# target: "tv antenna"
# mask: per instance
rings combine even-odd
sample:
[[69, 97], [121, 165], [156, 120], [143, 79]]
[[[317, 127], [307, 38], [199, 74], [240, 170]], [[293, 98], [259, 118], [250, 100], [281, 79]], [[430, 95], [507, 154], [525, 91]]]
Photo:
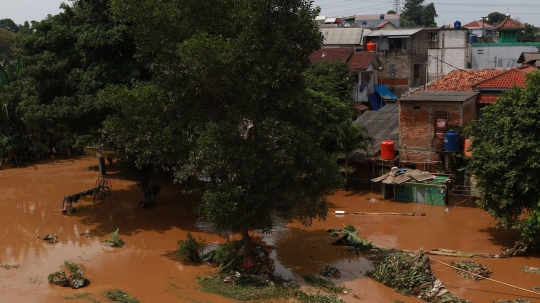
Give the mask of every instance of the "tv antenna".
[[402, 10], [401, 7], [402, 9], [402, 0], [390, 0], [393, 5], [393, 11], [394, 11], [398, 14], [400, 14]]

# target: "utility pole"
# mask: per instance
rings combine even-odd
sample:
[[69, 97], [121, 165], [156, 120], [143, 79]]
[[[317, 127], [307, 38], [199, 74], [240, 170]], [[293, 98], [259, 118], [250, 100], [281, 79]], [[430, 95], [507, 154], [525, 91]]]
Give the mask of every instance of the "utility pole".
[[488, 17], [480, 17], [480, 21], [482, 22], [482, 36], [481, 38], [482, 42], [485, 42], [484, 37], [484, 27], [485, 21], [488, 21]]
[[393, 12], [394, 10], [397, 14], [401, 14], [401, 9], [402, 5], [401, 4], [402, 0], [390, 0], [393, 4]]

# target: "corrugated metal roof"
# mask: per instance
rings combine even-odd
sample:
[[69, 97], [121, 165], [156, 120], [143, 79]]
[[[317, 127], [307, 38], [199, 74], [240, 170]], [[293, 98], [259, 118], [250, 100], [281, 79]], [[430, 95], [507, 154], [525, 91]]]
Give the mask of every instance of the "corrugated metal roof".
[[375, 154], [380, 148], [380, 143], [384, 140], [392, 140], [396, 146], [398, 146], [399, 140], [399, 106], [396, 104], [387, 104], [377, 111], [372, 110], [368, 110], [355, 120], [353, 123], [357, 125], [362, 125], [366, 127], [369, 135], [373, 138], [373, 144], [368, 151], [369, 155]]
[[323, 44], [328, 45], [363, 45], [363, 36], [364, 36], [372, 32], [370, 29], [364, 28], [320, 28], [323, 35]]
[[415, 94], [399, 99], [400, 102], [405, 101], [441, 101], [462, 102], [466, 100], [479, 94], [478, 92], [469, 92], [447, 91], [422, 91]]
[[410, 36], [414, 34], [423, 30], [423, 28], [404, 29], [400, 29], [396, 28], [397, 29], [387, 30], [378, 30], [374, 31], [364, 36], [371, 37], [388, 36]]
[[[524, 63], [534, 60], [540, 61], [540, 53], [538, 52], [522, 52], [517, 62], [518, 63]], [[538, 63], [540, 63], [539, 61]]]
[[354, 47], [349, 47], [345, 48], [324, 48], [314, 51], [309, 57], [312, 62], [323, 62], [321, 61], [331, 62], [335, 61], [346, 62], [354, 51]]
[[355, 16], [356, 20], [396, 20], [400, 19], [400, 14], [383, 14], [381, 15], [384, 15], [384, 19], [380, 19], [381, 14], [369, 14], [370, 15], [357, 15]]

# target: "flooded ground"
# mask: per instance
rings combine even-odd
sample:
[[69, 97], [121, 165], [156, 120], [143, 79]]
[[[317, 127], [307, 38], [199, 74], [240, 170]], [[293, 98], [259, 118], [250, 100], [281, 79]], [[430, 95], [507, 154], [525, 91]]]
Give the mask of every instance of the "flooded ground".
[[[208, 265], [199, 265], [182, 262], [174, 256], [178, 240], [185, 239], [187, 232], [205, 239], [207, 244], [224, 243], [226, 239], [216, 234], [207, 224], [196, 220], [193, 210], [197, 203], [197, 197], [182, 195], [178, 187], [165, 183], [158, 197], [158, 207], [141, 210], [135, 208], [142, 199], [142, 194], [132, 181], [122, 179], [116, 171], [109, 171], [117, 198], [106, 198], [105, 202], [95, 203], [85, 198], [75, 205], [78, 212], [71, 215], [61, 215], [62, 197], [94, 187], [98, 174], [96, 170], [97, 158], [80, 158], [39, 163], [20, 168], [0, 170], [0, 264], [20, 264], [19, 268], [5, 269], [0, 267], [0, 302], [88, 302], [83, 299], [66, 301], [63, 297], [86, 291], [102, 302], [107, 302], [100, 294], [106, 289], [119, 288], [147, 303], [162, 302], [233, 302], [224, 298], [201, 292], [194, 278], [208, 275], [217, 270]], [[478, 209], [457, 206], [445, 212], [445, 207], [411, 203], [380, 201], [380, 195], [368, 192], [341, 191], [330, 197], [330, 214], [339, 209], [350, 212], [426, 212], [426, 217], [347, 215], [329, 215], [326, 221], [315, 222], [309, 228], [294, 222], [279, 225], [272, 234], [264, 237], [265, 242], [278, 246], [272, 253], [276, 261], [276, 271], [286, 277], [297, 278], [303, 274], [314, 274], [326, 265], [336, 265], [341, 271], [341, 277], [336, 283], [343, 283], [352, 290], [349, 294], [340, 296], [347, 302], [422, 302], [415, 298], [399, 295], [391, 289], [365, 277], [365, 272], [371, 268], [370, 262], [361, 256], [348, 253], [345, 248], [329, 245], [334, 239], [324, 230], [349, 224], [355, 226], [363, 237], [381, 246], [403, 249], [442, 248], [473, 252], [497, 253], [503, 248], [512, 246], [517, 237], [517, 233], [493, 228], [493, 218]], [[504, 299], [525, 298], [533, 302], [540, 302], [540, 296], [489, 281], [476, 282], [460, 277], [452, 269], [435, 263], [432, 268], [449, 290], [459, 296], [477, 303]], [[473, 259], [494, 271], [493, 279], [530, 290], [532, 286], [540, 286], [540, 275], [520, 272], [523, 266], [540, 267], [540, 253], [524, 258], [500, 259]], [[58, 269], [65, 259], [85, 266], [85, 277], [92, 281], [88, 287], [78, 290], [51, 285], [47, 281], [47, 276]], [[107, 247], [101, 241], [118, 228], [126, 245], [119, 249]], [[46, 234], [57, 234], [59, 241], [55, 244], [48, 244], [40, 238]], [[446, 263], [459, 260], [454, 258], [433, 257]], [[368, 202], [367, 197], [374, 197], [378, 202]]]

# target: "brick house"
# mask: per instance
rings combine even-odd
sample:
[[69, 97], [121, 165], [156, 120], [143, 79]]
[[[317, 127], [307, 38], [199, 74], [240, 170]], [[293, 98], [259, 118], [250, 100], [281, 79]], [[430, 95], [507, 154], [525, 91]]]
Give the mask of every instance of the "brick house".
[[400, 98], [399, 103], [400, 143], [399, 147], [400, 155], [400, 165], [435, 172], [438, 165], [442, 163], [442, 158], [439, 152], [443, 150], [444, 144], [444, 133], [451, 129], [460, 130], [471, 120], [476, 118], [476, 99], [479, 93], [475, 92], [440, 91], [422, 91], [406, 97]]
[[377, 84], [384, 84], [390, 88], [394, 94], [398, 95], [404, 93], [410, 88], [424, 84], [426, 79], [426, 63], [428, 51], [428, 40], [423, 28], [398, 28], [391, 30], [376, 30], [370, 33], [365, 36], [365, 45], [369, 42], [375, 43], [377, 47], [376, 52], [385, 68], [381, 72], [377, 73]]

